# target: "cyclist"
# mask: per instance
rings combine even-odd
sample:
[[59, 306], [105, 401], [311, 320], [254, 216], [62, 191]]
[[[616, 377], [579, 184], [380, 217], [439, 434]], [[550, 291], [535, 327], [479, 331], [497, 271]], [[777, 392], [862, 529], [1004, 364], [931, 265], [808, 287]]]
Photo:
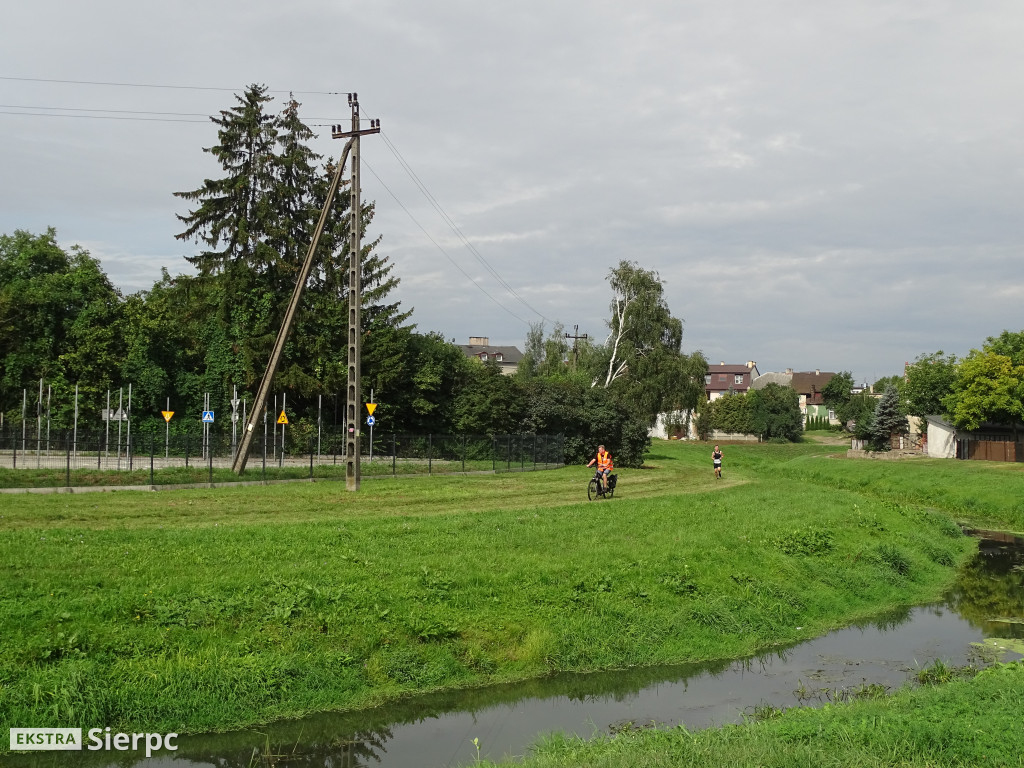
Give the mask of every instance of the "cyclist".
[[607, 451], [602, 443], [598, 448], [596, 457], [589, 462], [587, 468], [597, 464], [597, 474], [601, 487], [600, 493], [604, 494], [607, 488], [607, 478], [611, 473], [613, 468], [612, 455]]

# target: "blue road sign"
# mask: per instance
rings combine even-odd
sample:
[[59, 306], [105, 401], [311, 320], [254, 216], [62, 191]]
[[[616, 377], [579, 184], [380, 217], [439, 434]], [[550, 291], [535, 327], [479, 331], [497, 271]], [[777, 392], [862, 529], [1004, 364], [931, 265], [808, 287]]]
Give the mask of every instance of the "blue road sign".
[[373, 426], [375, 423], [375, 417], [373, 416], [368, 416], [366, 422], [368, 426]]
[[214, 423], [214, 411], [203, 411], [202, 416], [202, 423]]

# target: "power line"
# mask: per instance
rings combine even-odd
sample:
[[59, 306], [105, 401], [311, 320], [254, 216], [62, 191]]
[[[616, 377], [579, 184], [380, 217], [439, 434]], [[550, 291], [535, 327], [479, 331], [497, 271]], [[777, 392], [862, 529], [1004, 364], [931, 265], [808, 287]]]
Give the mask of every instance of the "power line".
[[154, 118], [134, 117], [110, 115], [92, 115], [70, 114], [48, 113], [24, 112], [17, 112], [0, 110], [0, 114], [28, 116], [59, 117], [67, 118], [86, 119], [125, 120], [130, 121], [153, 122], [169, 122], [182, 123], [209, 124], [209, 118], [202, 120], [196, 120], [172, 118]]
[[506, 281], [469, 240], [455, 222], [447, 213], [404, 158], [387, 135], [382, 132], [382, 137], [386, 145], [427, 200], [467, 248], [481, 264], [508, 292], [512, 296], [532, 312], [547, 322], [553, 322], [521, 297], [510, 284]]
[[[168, 112], [133, 110], [105, 109], [101, 108], [81, 108], [37, 106], [0, 104], [0, 108], [11, 109], [31, 110], [35, 109], [40, 110], [55, 110], [77, 112], [94, 112], [128, 114], [153, 115], [187, 116], [194, 117], [210, 117], [204, 113]], [[316, 119], [325, 119], [323, 118], [313, 118]]]
[[[229, 88], [206, 86], [192, 86], [163, 84], [131, 83], [107, 81], [74, 80], [24, 77], [0, 76], [0, 80], [13, 81], [105, 86], [158, 89], [189, 90], [233, 92], [244, 91], [244, 88]], [[323, 95], [347, 95], [348, 91], [339, 91], [335, 92], [310, 90], [280, 89], [267, 89], [272, 93], [293, 93]]]
[[506, 307], [470, 276], [425, 229], [395, 194], [379, 176], [364, 158], [362, 162], [377, 180], [416, 225], [433, 244], [471, 283], [487, 296], [490, 300], [507, 313], [528, 327], [530, 323]]
[[[96, 108], [78, 108], [58, 106], [18, 105], [0, 104], [0, 109], [35, 110], [76, 112], [92, 112], [118, 114], [151, 115], [183, 117], [196, 117], [207, 118], [203, 122], [215, 117], [203, 112], [169, 112], [146, 110], [131, 110]], [[318, 127], [328, 127], [335, 123], [321, 124], [312, 124], [305, 121], [312, 120], [331, 120], [336, 122], [338, 118], [324, 117], [309, 117], [302, 120], [306, 125]], [[12, 112], [4, 114], [27, 114], [39, 116], [46, 116], [31, 112]], [[363, 118], [361, 122], [368, 122], [371, 118]], [[64, 115], [71, 117], [76, 115]]]
[[[0, 114], [33, 116], [96, 119], [129, 120], [155, 122], [169, 122], [209, 124], [214, 116], [198, 113], [187, 113], [129, 110], [116, 110], [93, 108], [47, 107], [39, 106], [0, 105]], [[199, 117], [204, 119], [191, 120], [162, 117], [143, 118], [137, 117], [125, 117], [120, 115], [158, 115], [188, 117]], [[324, 128], [330, 128], [334, 123], [311, 123], [303, 121], [307, 127]], [[61, 114], [61, 112], [90, 112], [111, 113], [105, 115], [83, 114]], [[27, 110], [50, 110], [46, 112], [20, 111], [6, 111], [6, 109]], [[307, 119], [316, 120], [328, 120], [332, 118], [316, 117]]]

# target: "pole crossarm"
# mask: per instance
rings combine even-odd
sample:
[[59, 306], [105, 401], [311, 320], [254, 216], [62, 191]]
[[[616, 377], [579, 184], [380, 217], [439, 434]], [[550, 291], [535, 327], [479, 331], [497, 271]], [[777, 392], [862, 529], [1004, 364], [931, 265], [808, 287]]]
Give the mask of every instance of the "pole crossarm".
[[339, 126], [332, 126], [332, 138], [347, 138], [357, 136], [361, 136], [374, 134], [378, 134], [381, 130], [379, 126], [373, 128], [350, 131], [341, 131]]
[[354, 140], [350, 139], [345, 145], [338, 165], [330, 186], [306, 256], [299, 274], [281, 326], [279, 330], [267, 368], [262, 379], [233, 462], [232, 471], [236, 474], [241, 474], [244, 470], [257, 423], [266, 404], [266, 400], [310, 273], [321, 236], [336, 195]]

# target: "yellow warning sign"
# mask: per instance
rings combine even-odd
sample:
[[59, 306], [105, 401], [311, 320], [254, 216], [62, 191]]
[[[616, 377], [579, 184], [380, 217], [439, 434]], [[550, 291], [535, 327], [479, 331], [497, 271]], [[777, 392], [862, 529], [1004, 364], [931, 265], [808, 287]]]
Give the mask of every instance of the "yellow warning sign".
[[284, 410], [282, 410], [277, 420], [277, 424], [285, 424], [285, 425], [289, 423], [286, 414]]
[[372, 402], [370, 403], [366, 403], [367, 410], [369, 415], [373, 415], [374, 411], [377, 406], [377, 404]]
[[174, 411], [163, 411], [161, 412], [166, 422], [169, 422], [173, 416], [174, 415]]

